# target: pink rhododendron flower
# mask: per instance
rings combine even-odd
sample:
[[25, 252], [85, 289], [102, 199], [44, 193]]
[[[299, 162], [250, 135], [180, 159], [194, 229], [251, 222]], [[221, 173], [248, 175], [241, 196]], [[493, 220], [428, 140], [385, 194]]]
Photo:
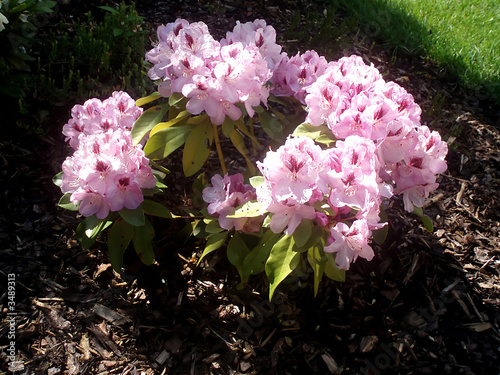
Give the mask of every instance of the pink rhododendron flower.
[[270, 226], [271, 230], [276, 233], [283, 232], [288, 235], [292, 234], [301, 222], [303, 218], [308, 219], [315, 219], [316, 215], [314, 207], [307, 205], [298, 203], [290, 199], [276, 203], [271, 203], [266, 209], [273, 214], [271, 217]]
[[257, 47], [259, 52], [266, 62], [269, 69], [273, 70], [276, 65], [282, 58], [284, 54], [281, 51], [281, 46], [276, 43], [276, 30], [271, 26], [266, 24], [266, 21], [261, 19], [257, 19], [252, 22], [248, 22], [243, 24], [238, 21], [232, 32], [227, 32], [226, 37], [220, 41], [222, 46], [229, 45], [236, 43], [241, 43], [247, 46], [250, 45]]
[[314, 207], [310, 205], [319, 200], [323, 199], [319, 178], [323, 166], [322, 162], [324, 155], [320, 147], [311, 139], [307, 137], [289, 137], [284, 144], [275, 152], [269, 151], [263, 161], [257, 164], [266, 182], [257, 187], [257, 201], [264, 203], [264, 209], [273, 214], [271, 218], [271, 230], [278, 232], [285, 230], [285, 234], [291, 234], [301, 222], [302, 218], [315, 219], [316, 215]]
[[[299, 204], [310, 202], [315, 197], [314, 190], [319, 190], [318, 185], [319, 172], [322, 167], [321, 162], [323, 156], [321, 148], [315, 144], [313, 140], [307, 137], [288, 137], [284, 145], [279, 148], [276, 152], [268, 152], [263, 162], [257, 164], [261, 172], [264, 177], [273, 201], [278, 202], [286, 201], [291, 199]], [[263, 197], [258, 197], [260, 201], [265, 200]]]
[[[183, 19], [158, 28], [158, 45], [146, 53], [146, 59], [155, 65], [148, 71], [151, 79], [160, 81], [158, 88], [160, 94], [167, 97], [176, 92], [181, 93], [189, 99], [186, 109], [191, 113], [197, 115], [204, 111], [209, 115], [211, 122], [217, 125], [222, 124], [226, 116], [237, 121], [242, 115], [241, 110], [235, 104], [243, 103], [248, 114], [254, 116], [254, 108], [262, 102], [266, 105], [269, 92], [266, 85], [272, 74], [268, 64], [273, 64], [280, 54], [281, 47], [275, 44], [275, 32], [260, 19], [243, 26], [238, 22], [234, 33], [228, 33], [228, 39], [223, 39], [221, 43], [215, 41], [209, 33], [206, 25], [202, 22], [189, 23]], [[240, 30], [242, 27], [251, 34]]]
[[95, 98], [87, 100], [83, 105], [75, 105], [71, 111], [71, 119], [63, 127], [62, 133], [66, 136], [66, 141], [69, 141], [70, 146], [74, 148], [78, 148], [80, 134], [95, 134], [107, 132], [108, 130], [123, 129], [130, 129], [143, 112], [143, 109], [135, 105], [135, 101], [125, 92], [113, 92], [112, 97], [101, 102], [100, 100]]
[[238, 207], [249, 201], [256, 199], [255, 190], [252, 186], [244, 183], [243, 175], [241, 173], [233, 175], [227, 174], [223, 177], [219, 175], [214, 175], [211, 180], [213, 186], [204, 188], [202, 195], [205, 202], [209, 203], [207, 209], [209, 214], [218, 218], [219, 225], [226, 230], [230, 230], [234, 228], [239, 231], [248, 232], [256, 232], [260, 231], [261, 225], [263, 219], [261, 216], [255, 217], [229, 218], [226, 216], [230, 214]]
[[367, 223], [363, 220], [355, 220], [350, 227], [344, 223], [337, 223], [337, 226], [331, 228], [331, 235], [328, 246], [325, 246], [324, 250], [328, 253], [336, 253], [335, 263], [341, 269], [347, 270], [350, 268], [350, 264], [360, 257], [370, 261], [374, 256], [373, 250], [368, 243], [368, 240], [371, 236], [371, 232], [368, 227]]
[[[144, 199], [141, 189], [155, 187], [156, 180], [149, 166], [149, 160], [145, 156], [141, 146], [133, 146], [130, 132], [125, 125], [140, 114], [132, 104], [129, 97], [123, 93], [118, 93], [108, 100], [102, 102], [95, 100], [90, 100], [82, 107], [77, 107], [74, 112], [76, 120], [85, 119], [86, 125], [85, 131], [81, 132], [75, 142], [77, 148], [72, 156], [67, 158], [62, 167], [63, 171], [61, 189], [63, 193], [71, 193], [70, 201], [77, 205], [81, 214], [85, 216], [96, 215], [99, 219], [103, 219], [112, 211], [119, 211], [124, 208], [133, 209], [137, 208]], [[99, 125], [104, 113], [115, 124], [120, 124], [115, 128], [111, 127], [105, 128]]]
[[318, 55], [317, 51], [307, 51], [303, 54], [298, 53], [297, 55], [289, 59], [284, 57], [279, 61], [279, 65], [275, 68], [273, 77], [271, 81], [273, 84], [273, 93], [277, 96], [286, 96], [291, 95], [298, 99], [300, 102], [305, 103], [306, 89], [312, 84], [323, 74], [328, 65], [328, 63], [324, 57]]
[[447, 144], [441, 140], [439, 133], [430, 131], [426, 126], [422, 126], [412, 131], [409, 136], [413, 142], [408, 152], [401, 161], [393, 164], [392, 165], [390, 174], [396, 184], [395, 193], [403, 195], [405, 210], [412, 212], [415, 206], [422, 207], [428, 197], [430, 192], [434, 190], [439, 186], [436, 180], [438, 173], [443, 173], [447, 167], [445, 160], [447, 152]]

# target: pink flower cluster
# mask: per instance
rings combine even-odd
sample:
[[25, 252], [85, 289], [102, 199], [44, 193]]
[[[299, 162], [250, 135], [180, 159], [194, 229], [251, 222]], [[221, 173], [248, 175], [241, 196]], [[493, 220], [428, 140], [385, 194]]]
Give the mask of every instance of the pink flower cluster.
[[330, 65], [324, 57], [318, 55], [315, 50], [307, 51], [303, 54], [298, 53], [290, 59], [287, 55], [283, 56], [274, 70], [271, 81], [273, 85], [271, 92], [277, 96], [293, 96], [305, 105], [306, 88], [316, 81], [325, 71], [328, 66]]
[[237, 174], [229, 176], [227, 174], [223, 177], [219, 175], [214, 175], [211, 180], [213, 186], [204, 188], [202, 193], [204, 201], [209, 203], [207, 210], [210, 215], [218, 218], [219, 225], [224, 229], [229, 230], [233, 228], [239, 231], [248, 232], [259, 232], [263, 218], [259, 217], [228, 218], [227, 216], [238, 207], [245, 203], [256, 199], [255, 189], [250, 185], [244, 183], [244, 179], [242, 174]]
[[[132, 119], [137, 118], [142, 111], [132, 107], [127, 94], [114, 92], [113, 97], [102, 102], [96, 99], [92, 99], [86, 102], [83, 107], [78, 105], [74, 107], [72, 111], [73, 117], [69, 125], [65, 125], [66, 135], [76, 149], [73, 155], [65, 160], [62, 166], [63, 173], [61, 189], [63, 193], [71, 193], [70, 201], [78, 205], [79, 211], [83, 216], [91, 216], [95, 214], [100, 219], [106, 218], [110, 211], [119, 211], [124, 208], [133, 209], [137, 208], [144, 199], [141, 189], [146, 188], [153, 188], [156, 184], [156, 180], [149, 166], [149, 161], [145, 156], [141, 146], [133, 146], [131, 132], [127, 128], [133, 125]], [[114, 125], [109, 127], [102, 127], [103, 121]], [[82, 124], [78, 132], [75, 126], [76, 123]]]
[[62, 133], [66, 136], [66, 140], [74, 149], [78, 148], [80, 134], [86, 134], [86, 135], [103, 133], [109, 130], [122, 129], [130, 129], [143, 112], [143, 109], [135, 105], [135, 101], [125, 92], [113, 92], [111, 97], [103, 101], [96, 98], [89, 99], [82, 105], [75, 105], [71, 111], [71, 119], [63, 127]]
[[403, 194], [406, 210], [413, 211], [413, 206], [421, 206], [431, 191], [437, 188], [436, 175], [446, 170], [446, 163], [444, 159], [447, 153], [447, 144], [440, 139], [439, 134], [420, 124], [421, 109], [414, 101], [413, 96], [395, 82], [385, 82], [378, 70], [372, 65], [366, 65], [361, 57], [355, 55], [331, 62], [327, 62], [314, 51], [308, 51], [302, 55], [299, 54], [291, 59], [283, 58], [275, 71], [272, 79], [274, 87], [272, 92], [276, 95], [293, 95], [308, 107], [305, 121], [315, 126], [326, 124], [337, 139], [344, 139], [354, 134], [375, 142], [377, 154], [381, 168], [380, 174], [387, 180], [395, 183], [395, 193]]
[[181, 93], [189, 100], [185, 108], [192, 114], [197, 115], [204, 111], [208, 114], [214, 124], [222, 124], [226, 115], [235, 121], [242, 116], [241, 110], [236, 104], [243, 103], [246, 111], [252, 117], [254, 113], [254, 108], [262, 102], [266, 105], [269, 92], [266, 84], [272, 75], [271, 70], [280, 58], [281, 47], [275, 43], [276, 31], [262, 20], [242, 24], [238, 22], [233, 32], [227, 32], [227, 37], [219, 42], [211, 36], [206, 25], [202, 22], [190, 23], [183, 19], [178, 19], [173, 23], [160, 26], [157, 31], [158, 45], [146, 53], [146, 59], [155, 65], [149, 70], [149, 77], [154, 80], [161, 80], [158, 89], [161, 95], [168, 97], [173, 93]]
[[[329, 230], [331, 235], [325, 252], [337, 252], [336, 262], [340, 268], [347, 269], [358, 256], [369, 260], [373, 258], [373, 251], [367, 242], [371, 235], [371, 230], [382, 228], [379, 217], [381, 196], [391, 197], [391, 187], [378, 179], [379, 164], [374, 143], [370, 140], [357, 136], [350, 136], [344, 141], [338, 141], [335, 148], [323, 150], [308, 137], [289, 137], [283, 146], [274, 151], [268, 152], [265, 158], [258, 166], [266, 181], [257, 187], [257, 199], [264, 204], [263, 208], [272, 214], [270, 224], [271, 231], [278, 233], [282, 231], [286, 234], [292, 234], [303, 219], [315, 219], [317, 224]], [[348, 227], [343, 221], [353, 221], [352, 227]]]

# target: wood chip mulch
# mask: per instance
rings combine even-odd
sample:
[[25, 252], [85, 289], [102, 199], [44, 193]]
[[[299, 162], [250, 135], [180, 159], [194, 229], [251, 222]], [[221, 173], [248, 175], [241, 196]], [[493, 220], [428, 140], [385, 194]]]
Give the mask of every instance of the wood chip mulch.
[[[440, 132], [449, 145], [448, 170], [439, 179], [440, 186], [425, 205], [425, 212], [434, 222], [435, 232], [427, 233], [418, 218], [403, 212], [401, 200], [394, 199], [387, 210], [391, 229], [384, 246], [375, 246], [376, 258], [370, 262], [359, 260], [352, 267], [344, 284], [323, 280], [317, 297], [313, 297], [312, 274], [287, 279], [272, 301], [268, 301], [265, 280], [254, 276], [245, 290], [237, 290], [238, 274], [225, 258], [224, 249], [208, 257], [200, 267], [195, 267], [204, 243], [178, 235], [187, 222], [158, 220], [157, 262], [151, 267], [142, 266], [133, 253], [125, 257], [126, 271], [120, 276], [111, 269], [103, 239], [90, 251], [82, 251], [75, 239], [76, 214], [57, 208], [60, 193], [51, 181], [67, 154], [59, 130], [66, 118], [46, 135], [27, 134], [15, 129], [0, 140], [0, 154], [2, 197], [0, 201], [0, 273], [3, 281], [15, 274], [15, 308], [9, 311], [7, 282], [1, 283], [0, 298], [2, 348], [0, 373], [31, 374], [119, 374], [123, 375], [192, 374], [498, 374], [500, 366], [500, 172], [500, 122], [486, 107], [487, 99], [464, 91], [445, 78], [433, 65], [411, 57], [394, 56], [358, 35], [342, 54], [357, 53], [376, 66], [390, 80], [394, 80], [409, 90], [423, 109], [422, 122]], [[179, 16], [208, 23], [210, 29], [228, 30], [237, 18], [243, 21], [265, 18], [279, 30], [284, 30], [292, 13], [269, 2], [260, 2], [254, 7], [193, 0], [173, 3], [166, 1], [144, 2], [137, 8], [153, 26]], [[171, 196], [184, 197], [187, 187], [173, 177]], [[15, 363], [9, 360], [10, 341], [14, 341]]]

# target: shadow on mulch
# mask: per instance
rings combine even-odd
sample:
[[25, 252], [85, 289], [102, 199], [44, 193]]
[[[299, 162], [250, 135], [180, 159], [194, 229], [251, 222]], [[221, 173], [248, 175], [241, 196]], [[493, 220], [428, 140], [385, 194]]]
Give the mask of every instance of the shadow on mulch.
[[[430, 67], [410, 58], [392, 60], [385, 51], [369, 48], [369, 41], [359, 42], [348, 52], [362, 55], [388, 77], [406, 87], [423, 109], [423, 122], [440, 131], [450, 144], [449, 169], [440, 179], [440, 186], [425, 208], [437, 230], [428, 234], [417, 219], [403, 212], [401, 200], [395, 199], [388, 208], [390, 233], [383, 246], [374, 246], [377, 255], [371, 263], [360, 259], [351, 267], [345, 284], [324, 280], [314, 299], [311, 273], [286, 279], [273, 300], [268, 302], [265, 278], [253, 277], [245, 289], [237, 291], [238, 275], [226, 259], [223, 248], [195, 267], [204, 245], [196, 239], [186, 239], [179, 235], [187, 222], [157, 219], [156, 263], [149, 267], [142, 265], [131, 251], [126, 255], [123, 275], [112, 272], [102, 238], [90, 252], [81, 250], [73, 234], [79, 220], [74, 213], [56, 207], [61, 192], [50, 182], [67, 154], [58, 128], [40, 137], [15, 130], [0, 141], [1, 184], [4, 196], [0, 203], [0, 272], [5, 279], [15, 279], [14, 296], [2, 290], [2, 371], [17, 370], [16, 374], [333, 374], [498, 374], [500, 341], [498, 231], [500, 227], [499, 208], [499, 131], [473, 108]], [[222, 30], [229, 30], [239, 14], [241, 22], [265, 16], [279, 31], [285, 28], [289, 14], [269, 4], [245, 9], [229, 3], [212, 10], [193, 1], [176, 2], [176, 8], [168, 1], [143, 1], [138, 7], [153, 25], [180, 15], [193, 21], [201, 20]], [[190, 186], [174, 172], [168, 193], [181, 202]], [[12, 332], [17, 363], [9, 361]]]

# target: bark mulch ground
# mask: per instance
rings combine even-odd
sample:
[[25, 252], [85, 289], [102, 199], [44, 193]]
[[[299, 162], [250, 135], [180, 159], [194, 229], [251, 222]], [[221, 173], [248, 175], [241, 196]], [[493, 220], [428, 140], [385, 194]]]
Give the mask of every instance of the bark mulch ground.
[[[204, 243], [178, 235], [187, 222], [166, 220], [154, 222], [159, 231], [156, 263], [148, 267], [141, 265], [134, 254], [126, 254], [126, 269], [121, 276], [112, 271], [102, 240], [90, 251], [82, 251], [75, 239], [76, 214], [57, 208], [60, 193], [51, 181], [67, 154], [58, 130], [67, 119], [61, 119], [54, 132], [43, 135], [31, 135], [18, 130], [0, 140], [0, 181], [3, 191], [0, 203], [0, 273], [5, 281], [15, 274], [15, 309], [9, 313], [9, 296], [6, 285], [0, 292], [2, 351], [0, 373], [9, 373], [10, 334], [14, 334], [15, 374], [436, 374], [498, 374], [500, 366], [500, 254], [499, 250], [500, 210], [500, 123], [488, 112], [485, 102], [457, 87], [431, 65], [415, 58], [394, 56], [358, 35], [348, 49], [339, 53], [357, 53], [408, 90], [423, 109], [422, 122], [441, 133], [449, 143], [448, 170], [439, 178], [440, 186], [425, 205], [425, 212], [434, 220], [435, 232], [427, 233], [418, 219], [404, 212], [401, 200], [395, 199], [388, 209], [390, 231], [384, 246], [375, 246], [376, 258], [369, 263], [359, 259], [350, 270], [345, 284], [323, 280], [318, 296], [313, 297], [312, 275], [288, 279], [272, 301], [268, 301], [264, 278], [254, 277], [244, 290], [237, 290], [238, 275], [225, 258], [224, 250], [209, 256], [201, 267], [195, 267]], [[152, 27], [179, 17], [206, 22], [211, 30], [225, 31], [231, 29], [237, 19], [243, 22], [263, 17], [280, 32], [286, 28], [293, 12], [270, 2], [228, 3], [193, 1], [143, 1], [136, 5]], [[170, 177], [169, 195], [185, 204], [186, 185], [180, 173]]]

